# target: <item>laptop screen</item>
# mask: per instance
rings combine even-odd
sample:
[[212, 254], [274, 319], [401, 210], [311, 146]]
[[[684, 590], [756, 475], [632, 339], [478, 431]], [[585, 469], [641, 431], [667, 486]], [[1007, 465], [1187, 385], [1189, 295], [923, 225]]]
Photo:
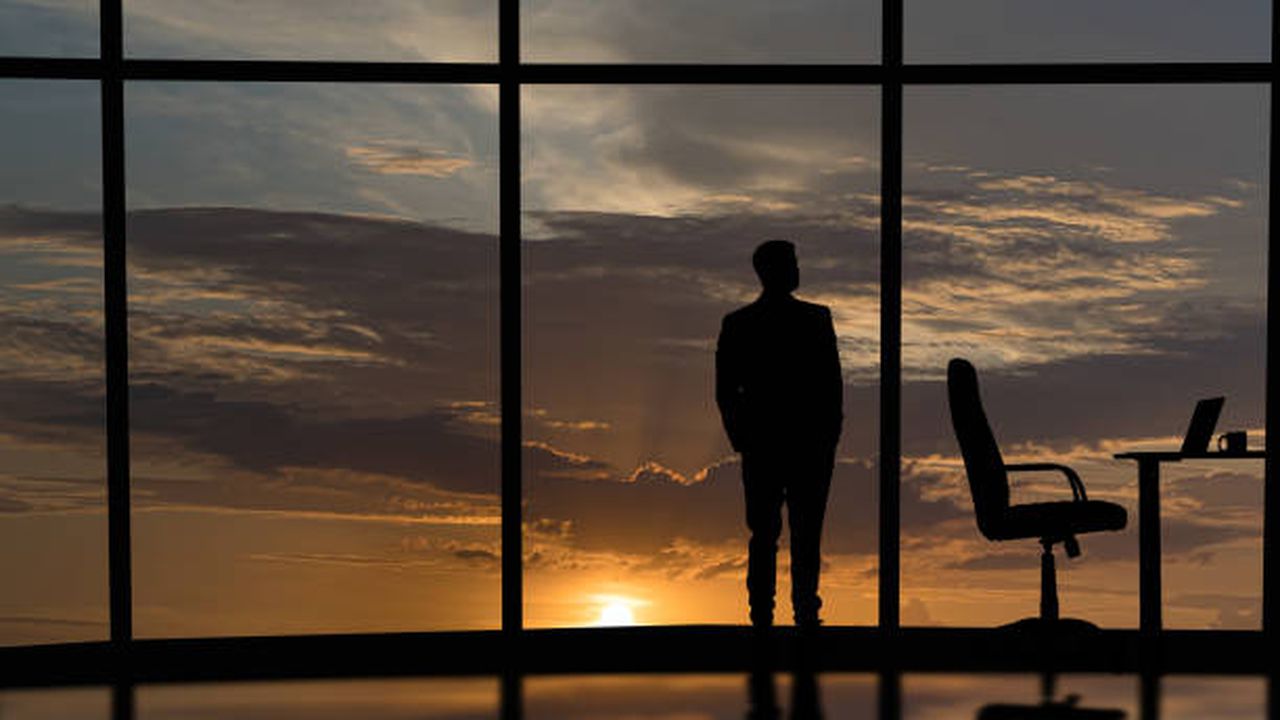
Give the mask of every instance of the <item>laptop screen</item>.
[[1208, 452], [1209, 444], [1214, 432], [1219, 415], [1225, 400], [1222, 396], [1200, 400], [1197, 404], [1180, 450], [1181, 454], [1202, 454]]

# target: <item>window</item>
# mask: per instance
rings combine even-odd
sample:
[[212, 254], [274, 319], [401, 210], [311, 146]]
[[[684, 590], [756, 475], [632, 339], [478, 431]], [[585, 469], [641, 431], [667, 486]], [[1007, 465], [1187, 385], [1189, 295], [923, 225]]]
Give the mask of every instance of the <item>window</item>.
[[[1266, 235], [1265, 94], [1258, 86], [1072, 86], [909, 87], [905, 102], [903, 603], [905, 623], [993, 626], [1036, 614], [1040, 590], [1033, 543], [991, 543], [978, 534], [969, 491], [946, 412], [945, 369], [949, 357], [967, 356], [977, 367], [989, 417], [1007, 462], [1059, 461], [1080, 471], [1091, 498], [1125, 505], [1130, 519], [1124, 532], [1080, 536], [1085, 556], [1077, 561], [1058, 558], [1063, 611], [1110, 628], [1138, 625], [1138, 519], [1134, 468], [1111, 457], [1125, 448], [1175, 448], [1198, 398], [1227, 395], [1219, 430], [1246, 429], [1256, 438], [1263, 429]], [[1162, 478], [1166, 626], [1259, 628], [1261, 462], [1185, 462]], [[1011, 475], [1014, 502], [1065, 500], [1063, 478], [1036, 473]]]
[[[746, 547], [740, 463], [724, 435], [715, 405], [712, 360], [721, 316], [759, 295], [749, 258], [756, 245], [769, 237], [795, 238], [801, 269], [800, 296], [832, 306], [846, 380], [846, 419], [825, 529], [824, 613], [830, 623], [868, 625], [876, 618], [874, 475], [878, 341], [878, 160], [874, 153], [879, 99], [868, 88], [747, 86], [572, 86], [534, 86], [524, 94], [525, 424], [526, 548], [526, 619], [530, 626], [609, 624], [608, 609], [623, 605], [640, 624], [738, 623], [747, 613], [742, 585]], [[789, 599], [781, 592], [777, 617], [791, 617]]]
[[0, 645], [15, 645], [107, 639], [108, 633], [106, 480], [104, 476], [103, 335], [99, 107], [96, 85], [84, 81], [0, 80], [0, 151], [7, 160], [0, 165], [0, 333], [5, 339], [0, 355], [0, 392], [5, 397], [0, 414], [0, 571], [7, 579], [0, 595]]
[[645, 63], [875, 63], [879, 54], [880, 3], [869, 0], [802, 0], [782, 5], [764, 0], [707, 3], [694, 0], [664, 0], [657, 2], [622, 0], [603, 4], [584, 0], [522, 0], [521, 5], [522, 58], [534, 62]]
[[[830, 620], [880, 625], [996, 623], [1029, 612], [1035, 561], [976, 543], [940, 398], [940, 363], [952, 353], [972, 353], [1006, 418], [1038, 394], [1081, 401], [1072, 384], [1106, 361], [1136, 399], [1103, 430], [1082, 420], [1032, 418], [1009, 434], [1015, 452], [1071, 452], [1097, 470], [1096, 494], [1132, 502], [1133, 479], [1106, 459], [1116, 442], [1170, 439], [1196, 394], [1220, 387], [1232, 397], [1224, 423], [1266, 433], [1266, 395], [1280, 398], [1259, 334], [1272, 335], [1263, 267], [1275, 226], [1263, 158], [1273, 71], [1261, 2], [1209, 17], [1199, 4], [970, 3], [962, 18], [952, 4], [910, 0], [884, 3], [744, 3], [710, 27], [691, 21], [689, 2], [588, 4], [569, 0], [405, 3], [255, 3], [256, 18], [236, 16], [240, 3], [103, 0], [100, 22], [85, 2], [0, 1], [0, 65], [5, 187], [0, 319], [24, 326], [37, 360], [16, 354], [0, 366], [0, 382], [15, 384], [0, 417], [0, 530], [8, 546], [67, 531], [84, 541], [3, 558], [31, 579], [63, 567], [52, 585], [5, 583], [0, 606], [24, 619], [39, 605], [58, 612], [4, 636], [18, 644], [105, 636], [102, 580], [108, 576], [110, 638], [199, 634], [296, 633], [592, 624], [614, 600], [642, 623], [741, 621], [741, 588], [732, 590], [731, 488], [708, 382], [717, 316], [752, 292], [746, 257], [758, 236], [796, 234], [814, 294], [835, 307], [846, 371], [847, 425], [828, 523]], [[1172, 478], [1168, 597], [1171, 625], [1257, 627], [1280, 599], [1273, 590], [1255, 610], [1259, 469], [1207, 469], [1206, 479]], [[1103, 624], [1131, 625], [1132, 583], [1097, 559], [1063, 581], [1066, 609], [1075, 583], [1091, 587]], [[658, 544], [630, 519], [590, 528], [600, 508], [632, 501], [618, 481], [655, 496], [636, 512], [681, 507], [660, 522]], [[1233, 579], [1211, 598], [1193, 588], [1209, 581], [1178, 542], [1225, 553]], [[956, 561], [994, 584], [949, 607], [927, 593], [955, 586]], [[101, 447], [106, 446], [108, 560], [102, 559]], [[1198, 502], [1232, 508], [1211, 520], [1182, 525]], [[39, 336], [35, 318], [64, 326], [59, 340]], [[681, 502], [703, 491], [714, 520]], [[1280, 578], [1280, 550], [1261, 561]]]
[[333, 0], [300, 3], [289, 0], [255, 0], [251, 4], [232, 0], [124, 0], [126, 53], [130, 56], [180, 58], [447, 62], [491, 62], [496, 59], [496, 0], [464, 0], [388, 1], [354, 4]]
[[497, 430], [497, 270], [496, 215], [497, 143], [492, 86], [131, 83], [126, 89], [129, 160], [130, 363], [137, 634], [177, 636], [490, 628], [499, 626], [499, 454]]

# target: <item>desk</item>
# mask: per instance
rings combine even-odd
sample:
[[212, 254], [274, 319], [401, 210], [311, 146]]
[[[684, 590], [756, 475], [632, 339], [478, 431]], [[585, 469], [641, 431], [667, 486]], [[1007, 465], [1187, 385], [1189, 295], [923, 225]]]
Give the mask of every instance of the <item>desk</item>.
[[1139, 494], [1139, 507], [1140, 631], [1145, 634], [1153, 634], [1162, 631], [1161, 548], [1161, 531], [1159, 501], [1159, 476], [1161, 463], [1172, 463], [1187, 460], [1221, 460], [1266, 459], [1266, 450], [1254, 450], [1235, 454], [1215, 453], [1184, 454], [1174, 451], [1130, 452], [1113, 455], [1117, 459], [1136, 461], [1138, 466]]

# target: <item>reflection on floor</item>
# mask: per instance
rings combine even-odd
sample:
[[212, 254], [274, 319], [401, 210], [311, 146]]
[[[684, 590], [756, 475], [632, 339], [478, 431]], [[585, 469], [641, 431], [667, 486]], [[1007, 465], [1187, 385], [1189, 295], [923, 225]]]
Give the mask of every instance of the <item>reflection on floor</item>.
[[731, 675], [701, 676], [677, 675], [529, 678], [525, 684], [525, 719], [532, 720], [571, 719], [675, 718], [772, 720], [776, 718], [847, 718], [876, 717], [878, 680], [875, 675], [853, 674], [826, 674], [816, 678], [812, 675], [795, 677], [789, 674], [762, 674], [753, 676]]
[[[132, 716], [140, 720], [263, 720], [269, 719], [469, 720], [502, 717], [535, 720], [687, 720], [815, 720], [821, 718], [892, 718], [896, 720], [1122, 720], [1260, 720], [1266, 717], [1266, 678], [1164, 676], [1156, 702], [1142, 702], [1142, 682], [1133, 675], [1063, 674], [1050, 679], [1030, 674], [909, 674], [895, 679], [869, 674], [826, 673], [818, 675], [766, 674], [746, 675], [535, 676], [523, 679], [523, 707], [503, 709], [501, 682], [494, 678], [311, 681], [146, 685], [136, 688]], [[127, 719], [109, 687], [0, 691], [0, 720]], [[884, 683], [897, 683], [901, 706], [886, 714], [883, 697]]]

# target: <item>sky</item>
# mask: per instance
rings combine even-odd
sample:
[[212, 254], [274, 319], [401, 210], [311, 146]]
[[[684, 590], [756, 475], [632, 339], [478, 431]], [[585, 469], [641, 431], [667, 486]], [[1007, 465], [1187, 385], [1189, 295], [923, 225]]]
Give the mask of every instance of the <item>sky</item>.
[[[489, 628], [499, 625], [497, 95], [495, 87], [137, 82], [125, 87], [136, 631], [145, 637]], [[522, 91], [526, 622], [533, 627], [745, 621], [745, 538], [738, 462], [724, 438], [712, 398], [712, 354], [721, 316], [757, 294], [749, 253], [764, 238], [785, 237], [798, 244], [802, 297], [832, 307], [846, 384], [845, 416], [825, 534], [824, 613], [835, 624], [875, 624], [879, 318], [879, 94], [869, 87], [531, 86]], [[1082, 538], [1085, 557], [1060, 564], [1063, 610], [1113, 628], [1137, 625], [1135, 470], [1110, 455], [1131, 448], [1175, 448], [1198, 397], [1227, 396], [1221, 429], [1248, 429], [1253, 447], [1262, 447], [1268, 99], [1265, 86], [909, 87], [904, 100], [903, 617], [907, 624], [990, 626], [1035, 613], [1038, 592], [1033, 543], [988, 544], [977, 532], [947, 416], [942, 368], [958, 354], [976, 363], [995, 430], [1010, 461], [1061, 461], [1080, 469], [1092, 497], [1119, 502], [1131, 512], [1125, 532]], [[3, 80], [0, 95], [0, 324], [14, 341], [0, 355], [0, 548], [0, 643], [101, 639], [107, 636], [98, 95], [92, 82]], [[136, 57], [493, 60], [493, 3], [451, 2], [308, 3], [254, 3], [255, 23], [243, 22], [244, 2], [127, 1], [127, 52]], [[909, 61], [1255, 60], [1267, 57], [1265, 2], [1208, 15], [1203, 3], [1150, 4], [978, 2], [962, 17], [950, 3], [908, 3]], [[879, 3], [744, 4], [727, 23], [676, 0], [661, 5], [547, 0], [524, 4], [525, 58], [542, 61], [874, 62]], [[1166, 623], [1176, 627], [1258, 627], [1261, 517], [1261, 463], [1219, 461], [1171, 468], [1163, 487]], [[93, 4], [66, 0], [0, 1], [0, 54], [88, 55], [97, 51]], [[1028, 476], [1015, 486], [1015, 501], [1063, 498], [1056, 478]]]

